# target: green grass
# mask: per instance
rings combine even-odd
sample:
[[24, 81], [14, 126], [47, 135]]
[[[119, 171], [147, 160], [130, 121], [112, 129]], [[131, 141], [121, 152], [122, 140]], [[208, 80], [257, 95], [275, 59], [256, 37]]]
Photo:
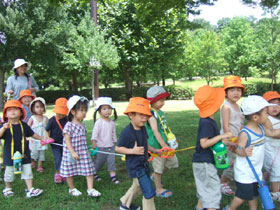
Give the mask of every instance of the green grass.
[[[20, 180], [20, 176], [17, 175], [13, 187], [15, 194], [13, 197], [6, 199], [0, 196], [1, 209], [94, 209], [109, 210], [118, 208], [120, 198], [128, 189], [132, 183], [126, 171], [125, 163], [121, 161], [119, 157], [116, 158], [117, 168], [117, 174], [120, 181], [120, 185], [115, 185], [110, 182], [108, 172], [104, 170], [100, 172], [101, 182], [95, 183], [95, 188], [102, 192], [102, 197], [95, 199], [90, 198], [86, 196], [86, 178], [79, 176], [74, 178], [76, 187], [83, 192], [83, 196], [76, 198], [70, 197], [67, 191], [68, 189], [66, 184], [54, 184], [53, 180], [53, 176], [55, 172], [51, 149], [49, 148], [46, 153], [46, 161], [44, 164], [45, 171], [41, 174], [34, 170], [34, 186], [44, 189], [44, 194], [37, 198], [27, 200], [24, 193], [25, 185], [24, 181]], [[163, 182], [165, 187], [174, 193], [173, 197], [166, 199], [155, 198], [156, 209], [167, 210], [171, 209], [180, 210], [189, 210], [193, 209], [197, 202], [196, 195], [196, 190], [192, 170], [192, 155], [194, 150], [182, 152], [177, 153], [179, 161], [179, 168], [171, 170], [163, 176]], [[196, 140], [199, 115], [197, 110], [185, 110], [187, 111], [170, 112], [166, 112], [166, 117], [179, 142], [180, 149], [195, 145]], [[129, 122], [127, 116], [120, 116], [116, 124], [118, 137], [121, 131]], [[85, 120], [88, 130], [88, 139], [90, 139], [93, 123], [91, 119]], [[223, 196], [221, 208], [231, 201], [232, 197]], [[141, 205], [141, 195], [134, 203]], [[240, 210], [247, 210], [248, 207], [246, 203]], [[217, 115], [215, 120], [219, 121], [219, 115]], [[2, 181], [1, 190], [5, 187]], [[49, 107], [49, 111], [53, 108]]]

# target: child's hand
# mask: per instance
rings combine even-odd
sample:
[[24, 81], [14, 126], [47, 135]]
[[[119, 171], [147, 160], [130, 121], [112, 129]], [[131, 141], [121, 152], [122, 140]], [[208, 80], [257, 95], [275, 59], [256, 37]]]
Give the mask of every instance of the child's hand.
[[73, 158], [73, 159], [78, 160], [80, 159], [77, 153], [75, 152], [71, 153], [71, 154]]
[[92, 141], [92, 149], [95, 149], [97, 146], [96, 141]]
[[154, 149], [153, 153], [159, 155], [160, 156], [161, 155], [161, 151], [158, 149]]
[[250, 147], [246, 148], [245, 147], [245, 151], [247, 155], [248, 156], [250, 156], [248, 157], [252, 156], [253, 148], [251, 145]]
[[224, 139], [228, 139], [233, 137], [233, 134], [231, 132], [227, 132], [223, 134], [222, 135], [223, 140]]
[[10, 123], [8, 122], [9, 123], [4, 123], [3, 126], [4, 129], [6, 130], [10, 128]]
[[144, 150], [145, 152], [144, 147], [145, 146], [141, 146], [139, 147], [137, 146], [137, 142], [135, 142], [135, 145], [133, 149], [132, 150], [133, 154], [140, 155], [144, 155]]

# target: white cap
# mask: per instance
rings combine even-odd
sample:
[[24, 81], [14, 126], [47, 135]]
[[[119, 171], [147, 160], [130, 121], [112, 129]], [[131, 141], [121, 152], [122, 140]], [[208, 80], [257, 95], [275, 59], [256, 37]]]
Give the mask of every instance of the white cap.
[[[87, 98], [83, 96], [73, 95], [73, 96], [69, 98], [67, 104], [68, 110], [68, 114], [69, 114], [71, 110], [78, 102], [79, 101], [81, 100], [82, 102], [86, 101], [89, 102]], [[88, 105], [89, 107], [89, 104]]]
[[100, 106], [104, 105], [108, 105], [113, 109], [115, 109], [115, 106], [112, 105], [112, 98], [108, 97], [99, 97], [96, 102], [96, 105], [95, 110], [97, 110], [101, 107]]
[[28, 70], [31, 66], [32, 65], [23, 59], [17, 59], [14, 61], [14, 65], [13, 69], [15, 69], [25, 64], [27, 64], [27, 66]]
[[260, 111], [266, 107], [271, 106], [277, 106], [277, 104], [272, 104], [267, 102], [263, 97], [256, 95], [251, 95], [244, 99], [241, 105], [241, 111], [243, 115], [250, 115], [256, 113]]
[[31, 110], [31, 106], [37, 101], [40, 101], [44, 106], [45, 110], [46, 108], [46, 103], [44, 98], [40, 97], [37, 97], [33, 99], [30, 103], [29, 107]]

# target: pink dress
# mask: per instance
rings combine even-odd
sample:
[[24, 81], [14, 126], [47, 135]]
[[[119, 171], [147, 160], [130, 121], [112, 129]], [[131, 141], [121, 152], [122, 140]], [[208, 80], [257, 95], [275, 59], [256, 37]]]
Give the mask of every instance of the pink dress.
[[89, 153], [87, 145], [87, 131], [86, 127], [82, 122], [80, 125], [73, 122], [67, 122], [63, 130], [63, 134], [66, 134], [70, 135], [73, 148], [78, 155], [80, 159], [74, 162], [71, 159], [71, 155], [67, 147], [66, 148], [65, 138], [63, 141], [63, 154], [60, 171], [60, 175], [63, 177], [70, 177], [78, 175], [85, 176], [93, 175], [94, 169], [94, 165]]

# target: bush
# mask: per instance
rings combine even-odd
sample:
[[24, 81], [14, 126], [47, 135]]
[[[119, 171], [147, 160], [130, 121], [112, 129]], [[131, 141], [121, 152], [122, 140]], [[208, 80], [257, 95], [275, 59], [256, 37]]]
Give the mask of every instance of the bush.
[[[266, 83], [258, 82], [259, 83], [254, 83], [244, 84], [245, 88], [246, 88], [244, 96], [253, 95], [259, 95], [261, 96], [266, 92], [271, 90], [271, 85], [270, 83]], [[280, 90], [280, 86], [279, 84], [275, 84], [277, 85], [274, 85], [274, 90], [278, 91]]]
[[[171, 85], [173, 86], [168, 86], [164, 87], [167, 91], [171, 93], [170, 99], [177, 100], [187, 100], [192, 98], [194, 94], [194, 91], [190, 88], [183, 88], [175, 86]], [[46, 103], [51, 104], [55, 103], [55, 100], [60, 97], [63, 97], [68, 98], [73, 95], [74, 95], [74, 92], [70, 91], [58, 90], [44, 91], [42, 90], [37, 92], [37, 96], [43, 97], [46, 101]], [[109, 97], [111, 97], [113, 101], [122, 101], [127, 100], [127, 98], [128, 90], [124, 88], [107, 88], [105, 89], [100, 89], [100, 96]], [[132, 96], [135, 97], [146, 97], [146, 93], [149, 87], [133, 87], [133, 91]], [[91, 100], [92, 98], [91, 89], [84, 89], [79, 92], [79, 94], [84, 96]]]

